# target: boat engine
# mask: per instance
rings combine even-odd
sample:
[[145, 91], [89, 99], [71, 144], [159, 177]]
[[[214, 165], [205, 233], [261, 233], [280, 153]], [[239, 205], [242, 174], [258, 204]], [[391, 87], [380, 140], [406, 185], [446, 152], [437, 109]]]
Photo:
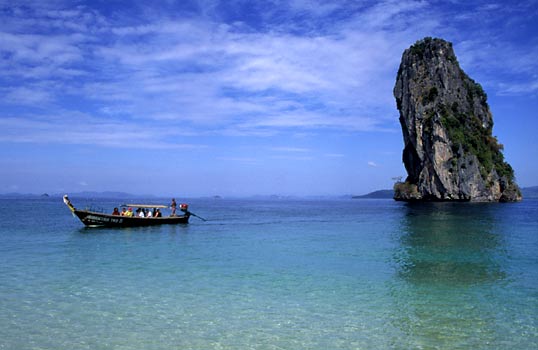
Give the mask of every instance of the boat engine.
[[181, 204], [180, 205], [180, 210], [183, 212], [187, 213], [188, 211], [188, 204], [183, 203]]

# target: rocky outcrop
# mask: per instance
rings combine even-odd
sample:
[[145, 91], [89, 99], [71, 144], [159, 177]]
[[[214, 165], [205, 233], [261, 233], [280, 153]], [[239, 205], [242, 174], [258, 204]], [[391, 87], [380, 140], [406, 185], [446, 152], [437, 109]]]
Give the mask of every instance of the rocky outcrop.
[[409, 201], [417, 200], [428, 201], [521, 201], [521, 193], [515, 181], [513, 169], [504, 160], [502, 152], [503, 147], [492, 134], [493, 123], [492, 116], [487, 103], [487, 97], [481, 86], [465, 74], [460, 67], [450, 43], [440, 39], [425, 38], [407, 49], [403, 54], [394, 89], [404, 140], [403, 160], [408, 176], [406, 180], [395, 185], [395, 199]]

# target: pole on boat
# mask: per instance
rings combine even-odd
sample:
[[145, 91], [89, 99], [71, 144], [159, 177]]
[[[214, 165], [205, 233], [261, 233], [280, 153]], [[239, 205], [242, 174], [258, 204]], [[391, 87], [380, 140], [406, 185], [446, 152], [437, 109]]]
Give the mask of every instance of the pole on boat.
[[188, 212], [189, 214], [198, 218], [202, 220], [203, 221], [207, 221], [207, 220], [191, 212]]
[[203, 221], [207, 221], [207, 220], [187, 210], [183, 210], [184, 213], [185, 211], [185, 213], [198, 218], [202, 220]]

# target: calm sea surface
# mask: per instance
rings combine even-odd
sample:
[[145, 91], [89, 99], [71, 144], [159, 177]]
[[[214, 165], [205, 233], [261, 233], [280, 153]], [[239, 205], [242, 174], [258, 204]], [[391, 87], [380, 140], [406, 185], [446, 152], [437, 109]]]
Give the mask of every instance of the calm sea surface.
[[[192, 218], [189, 225], [126, 229], [85, 229], [58, 198], [31, 200], [0, 200], [0, 342], [0, 349], [291, 349], [538, 349], [538, 200], [528, 200], [514, 204], [453, 204], [441, 203], [413, 205], [386, 200], [263, 200], [190, 199], [190, 210], [210, 221]], [[71, 198], [76, 207], [95, 206], [111, 209], [122, 201]]]

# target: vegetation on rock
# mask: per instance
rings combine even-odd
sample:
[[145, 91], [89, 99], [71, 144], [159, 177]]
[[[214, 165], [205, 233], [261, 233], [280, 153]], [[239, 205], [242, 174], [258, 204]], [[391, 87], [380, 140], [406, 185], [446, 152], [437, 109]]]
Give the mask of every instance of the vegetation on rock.
[[504, 177], [510, 181], [514, 181], [514, 172], [511, 166], [504, 160], [504, 156], [502, 152], [504, 146], [498, 142], [497, 138], [492, 135], [492, 127], [484, 128], [480, 119], [471, 114], [466, 114], [458, 110], [456, 105], [449, 109], [443, 105], [439, 105], [439, 111], [441, 118], [441, 122], [448, 134], [452, 144], [452, 150], [455, 155], [461, 147], [465, 153], [469, 153], [475, 155], [480, 163], [480, 170], [482, 178], [486, 180], [490, 171], [495, 170], [500, 177]]
[[407, 200], [411, 201], [413, 200], [417, 200], [421, 198], [421, 196], [416, 185], [406, 181], [407, 182], [397, 182], [395, 183], [393, 188], [394, 192], [394, 198], [404, 199]]

